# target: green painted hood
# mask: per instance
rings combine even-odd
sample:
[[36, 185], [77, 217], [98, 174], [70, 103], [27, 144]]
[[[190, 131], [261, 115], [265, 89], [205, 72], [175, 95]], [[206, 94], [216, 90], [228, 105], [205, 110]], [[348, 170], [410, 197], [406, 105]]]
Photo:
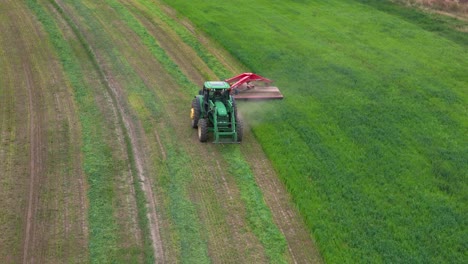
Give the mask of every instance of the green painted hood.
[[215, 104], [215, 106], [217, 110], [218, 116], [225, 116], [227, 115], [227, 111], [225, 106], [222, 102], [218, 101], [216, 101]]

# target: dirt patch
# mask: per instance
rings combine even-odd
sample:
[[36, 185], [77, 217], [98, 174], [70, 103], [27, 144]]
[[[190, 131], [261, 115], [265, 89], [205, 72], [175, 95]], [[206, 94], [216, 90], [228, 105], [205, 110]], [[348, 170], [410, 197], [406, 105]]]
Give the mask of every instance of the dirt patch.
[[415, 6], [423, 9], [427, 11], [431, 11], [436, 12], [440, 14], [456, 18], [466, 21], [468, 21], [468, 0], [392, 0], [395, 2], [402, 3], [411, 6]]

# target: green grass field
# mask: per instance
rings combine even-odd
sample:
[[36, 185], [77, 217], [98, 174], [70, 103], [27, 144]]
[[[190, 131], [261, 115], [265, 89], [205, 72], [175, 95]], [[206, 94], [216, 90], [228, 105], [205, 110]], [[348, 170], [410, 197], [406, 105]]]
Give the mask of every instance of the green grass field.
[[467, 140], [468, 45], [467, 34], [453, 30], [461, 22], [422, 13], [380, 1], [242, 1], [218, 3], [214, 1], [191, 1], [190, 6], [181, 0], [164, 1], [187, 17], [199, 28], [216, 40], [253, 71], [274, 79], [285, 95], [285, 101], [252, 105], [248, 103], [241, 105], [242, 111], [292, 196], [327, 262], [336, 263], [350, 262], [463, 263], [467, 258], [467, 198], [468, 145]]
[[[0, 81], [0, 259], [6, 263], [31, 262], [150, 263], [421, 263], [468, 263], [468, 180], [468, 117], [468, 45], [467, 22], [394, 4], [401, 1], [355, 0], [259, 0], [255, 1], [173, 0], [26, 0], [0, 0], [0, 69], [4, 74]], [[190, 126], [190, 103], [204, 80], [227, 78], [248, 70], [275, 80], [286, 98], [280, 101], [237, 102], [246, 127], [242, 144], [199, 144], [197, 131]]]

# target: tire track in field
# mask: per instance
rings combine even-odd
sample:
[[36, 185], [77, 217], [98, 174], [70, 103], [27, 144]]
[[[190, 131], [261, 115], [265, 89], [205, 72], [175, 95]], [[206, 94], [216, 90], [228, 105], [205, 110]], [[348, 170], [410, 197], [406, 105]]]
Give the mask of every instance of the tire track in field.
[[149, 225], [153, 249], [156, 263], [164, 263], [164, 253], [159, 228], [159, 218], [156, 211], [157, 203], [155, 196], [152, 189], [152, 184], [150, 178], [145, 176], [144, 165], [144, 159], [142, 149], [137, 139], [137, 126], [131, 118], [125, 108], [122, 97], [123, 89], [113, 76], [111, 71], [104, 62], [103, 56], [94, 50], [87, 39], [87, 35], [81, 30], [78, 24], [69, 12], [63, 7], [63, 3], [59, 0], [54, 0], [55, 6], [60, 9], [59, 12], [69, 24], [85, 49], [91, 54], [91, 58], [94, 62], [101, 77], [105, 84], [112, 99], [112, 104], [118, 115], [124, 135], [130, 140], [130, 149], [127, 149], [129, 158], [134, 160], [130, 163], [134, 164], [136, 172], [138, 178], [147, 203]]
[[[25, 205], [22, 209], [24, 213], [22, 217], [23, 221], [22, 238], [18, 239], [21, 244], [21, 250], [16, 257], [18, 262], [28, 263], [34, 262], [43, 256], [43, 252], [47, 249], [47, 245], [43, 244], [37, 241], [43, 241], [46, 234], [42, 225], [42, 220], [38, 218], [38, 214], [41, 210], [40, 202], [41, 188], [46, 181], [45, 169], [47, 157], [46, 146], [47, 133], [42, 133], [45, 131], [47, 115], [44, 110], [45, 95], [41, 88], [41, 84], [36, 84], [38, 75], [33, 69], [37, 61], [33, 59], [37, 51], [36, 47], [32, 46], [30, 39], [26, 34], [33, 35], [31, 38], [37, 37], [38, 30], [35, 26], [33, 20], [28, 20], [29, 16], [25, 7], [15, 1], [4, 2], [8, 7], [8, 16], [11, 22], [9, 27], [9, 31], [5, 34], [10, 37], [12, 51], [8, 56], [18, 61], [10, 67], [16, 70], [15, 78], [17, 87], [17, 92], [24, 90], [25, 94], [23, 98], [24, 102], [22, 106], [27, 114], [23, 118], [27, 128], [25, 132], [28, 146], [25, 154], [28, 158], [28, 163], [23, 165], [27, 170], [27, 178], [25, 178], [25, 192], [24, 197]], [[53, 223], [49, 225], [55, 227]], [[21, 166], [21, 163], [15, 166]]]
[[[34, 243], [35, 237], [35, 217], [37, 209], [38, 199], [38, 187], [39, 189], [38, 179], [41, 175], [43, 168], [43, 162], [41, 152], [42, 133], [40, 129], [41, 125], [40, 108], [39, 110], [33, 100], [36, 96], [31, 70], [26, 59], [23, 63], [26, 85], [28, 91], [29, 101], [28, 109], [29, 111], [30, 154], [30, 160], [29, 169], [30, 172], [28, 198], [28, 204], [25, 233], [23, 251], [23, 263], [29, 263], [31, 258], [28, 254], [32, 251], [31, 248]], [[31, 261], [34, 262], [33, 255]]]
[[28, 114], [26, 118], [28, 125], [27, 134], [29, 134], [29, 175], [26, 198], [22, 247], [22, 252], [18, 254], [18, 260], [22, 258], [23, 263], [67, 261], [82, 262], [86, 254], [87, 232], [87, 224], [85, 218], [85, 212], [86, 202], [84, 197], [83, 174], [81, 168], [80, 157], [72, 157], [81, 151], [76, 143], [79, 138], [79, 131], [76, 125], [75, 112], [72, 100], [62, 75], [60, 66], [56, 63], [53, 51], [46, 45], [36, 44], [44, 38], [44, 33], [26, 6], [18, 1], [10, 1], [10, 17], [15, 18], [11, 24], [11, 29], [14, 33], [13, 42], [18, 49], [9, 56], [18, 57], [21, 64], [16, 66], [19, 73], [15, 76], [23, 81], [19, 83], [25, 91], [24, 106]]
[[25, 41], [21, 37], [22, 33], [19, 27], [20, 23], [15, 23], [14, 29], [15, 35], [19, 36], [15, 42], [22, 51], [21, 61], [24, 75], [18, 75], [24, 78], [25, 86], [28, 96], [28, 105], [27, 105], [29, 120], [29, 181], [25, 228], [25, 232], [23, 242], [23, 263], [34, 262], [34, 247], [36, 236], [36, 217], [38, 206], [40, 183], [44, 173], [44, 150], [43, 145], [44, 137], [42, 133], [43, 121], [43, 117], [42, 110], [40, 105], [42, 96], [39, 88], [35, 84], [31, 67], [32, 63], [29, 57], [30, 49], [25, 45]]

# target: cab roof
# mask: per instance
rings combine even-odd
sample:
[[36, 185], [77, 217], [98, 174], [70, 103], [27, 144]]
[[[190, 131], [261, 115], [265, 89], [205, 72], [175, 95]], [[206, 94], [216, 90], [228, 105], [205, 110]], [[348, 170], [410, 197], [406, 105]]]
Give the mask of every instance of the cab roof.
[[209, 89], [229, 89], [230, 87], [230, 86], [227, 82], [221, 81], [206, 81], [204, 84], [205, 87]]

